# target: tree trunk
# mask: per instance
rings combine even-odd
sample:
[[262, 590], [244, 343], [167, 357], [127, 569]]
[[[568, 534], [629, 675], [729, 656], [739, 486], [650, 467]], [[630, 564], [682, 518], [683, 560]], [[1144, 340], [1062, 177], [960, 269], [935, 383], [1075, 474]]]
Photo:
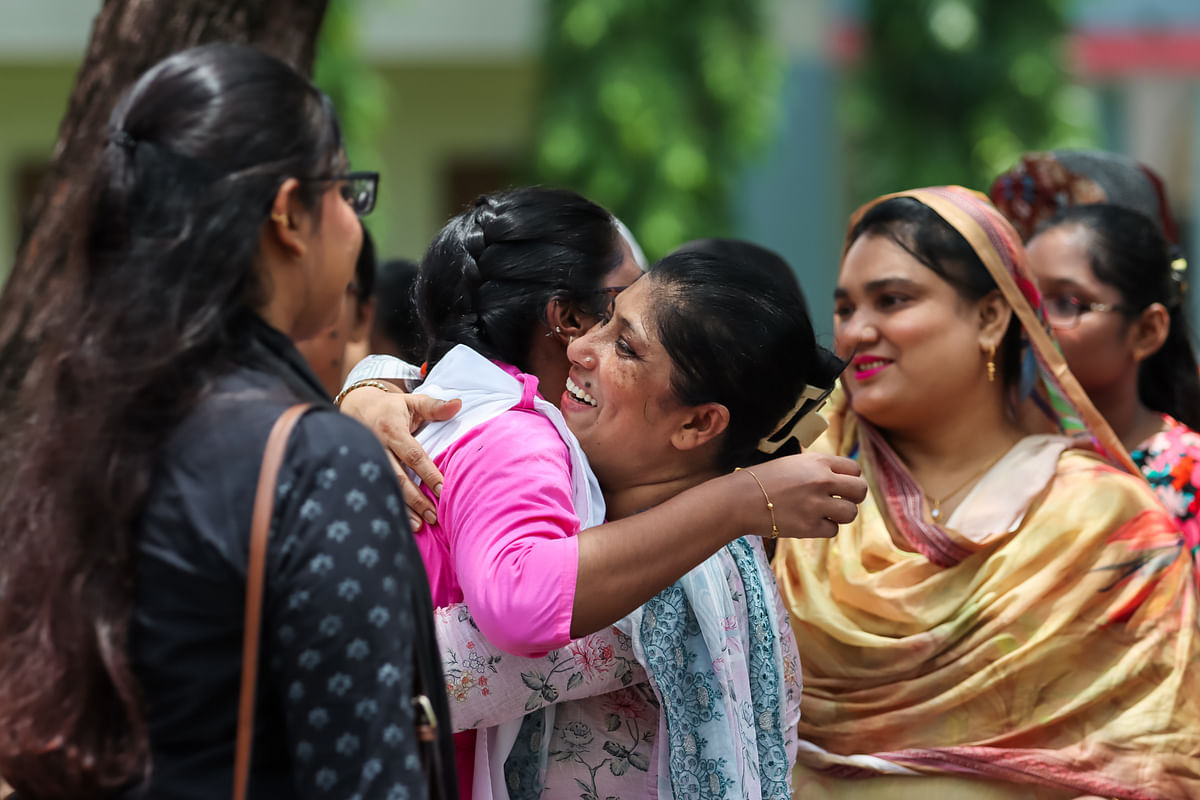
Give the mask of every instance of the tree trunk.
[[61, 277], [74, 236], [78, 235], [78, 211], [87, 182], [83, 178], [93, 166], [106, 140], [108, 118], [117, 101], [142, 73], [171, 53], [208, 42], [227, 41], [250, 43], [293, 65], [307, 75], [311, 73], [317, 37], [329, 0], [105, 0], [94, 22], [90, 43], [75, 83], [47, 174], [23, 223], [22, 236], [14, 267], [0, 298], [0, 409], [18, 389], [42, 332], [41, 298], [54, 291], [56, 280]]

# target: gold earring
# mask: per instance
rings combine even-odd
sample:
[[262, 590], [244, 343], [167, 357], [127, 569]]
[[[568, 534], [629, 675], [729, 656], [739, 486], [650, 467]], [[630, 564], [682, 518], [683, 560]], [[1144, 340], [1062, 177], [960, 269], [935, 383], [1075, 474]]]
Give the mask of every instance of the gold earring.
[[989, 383], [995, 381], [996, 366], [994, 360], [996, 348], [993, 344], [988, 349], [987, 374]]
[[290, 224], [290, 220], [286, 214], [281, 212], [275, 212], [270, 215], [271, 220], [280, 224], [287, 226]]

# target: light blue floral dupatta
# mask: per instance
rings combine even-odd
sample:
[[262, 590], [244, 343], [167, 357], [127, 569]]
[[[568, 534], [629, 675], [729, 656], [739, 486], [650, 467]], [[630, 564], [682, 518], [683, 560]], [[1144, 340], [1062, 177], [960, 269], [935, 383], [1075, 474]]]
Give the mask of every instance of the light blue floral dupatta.
[[[732, 542], [616, 625], [633, 638], [634, 652], [647, 673], [660, 705], [657, 763], [657, 793], [659, 798], [760, 800], [790, 797], [791, 758], [785, 743], [784, 729], [787, 700], [784, 673], [785, 654], [779, 634], [781, 622], [774, 595], [775, 580], [758, 538]], [[511, 800], [540, 797], [546, 761], [545, 749], [539, 753], [531, 744], [544, 740], [546, 720], [540, 711], [526, 717], [506, 769]], [[744, 602], [748, 626], [741, 625], [735, 604]]]

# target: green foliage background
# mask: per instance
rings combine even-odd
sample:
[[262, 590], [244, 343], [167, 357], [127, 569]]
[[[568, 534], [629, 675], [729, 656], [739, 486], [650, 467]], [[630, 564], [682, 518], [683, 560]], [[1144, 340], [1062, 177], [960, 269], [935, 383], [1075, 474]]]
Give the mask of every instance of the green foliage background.
[[767, 143], [775, 119], [781, 60], [769, 40], [766, 0], [546, 0], [546, 31], [543, 56], [544, 88], [539, 110], [531, 173], [534, 181], [571, 188], [606, 206], [632, 228], [651, 260], [689, 239], [730, 233], [733, 194], [745, 163]]
[[933, 184], [958, 183], [986, 191], [995, 175], [1011, 166], [1023, 150], [1095, 146], [1098, 114], [1089, 91], [1068, 83], [1065, 58], [1066, 0], [865, 0], [863, 18], [865, 41], [864, 60], [851, 70], [841, 104], [849, 198], [854, 205], [886, 192]]
[[[357, 18], [359, 13], [358, 0], [330, 0], [318, 42], [313, 79], [314, 83], [329, 96], [337, 110], [347, 153], [354, 170], [383, 170], [383, 158], [378, 146], [385, 128], [387, 112], [387, 86], [379, 72], [366, 58], [359, 39]], [[373, 220], [386, 220], [388, 215], [387, 186], [386, 177], [382, 179], [377, 209], [363, 221], [371, 229]]]

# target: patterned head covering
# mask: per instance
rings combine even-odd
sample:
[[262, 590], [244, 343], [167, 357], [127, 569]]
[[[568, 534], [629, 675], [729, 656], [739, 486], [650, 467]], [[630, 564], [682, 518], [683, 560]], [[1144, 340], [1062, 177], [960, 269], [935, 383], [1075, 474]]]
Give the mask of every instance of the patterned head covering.
[[848, 236], [868, 210], [880, 203], [896, 197], [912, 198], [929, 208], [963, 236], [988, 270], [1022, 327], [1022, 372], [1017, 402], [1032, 402], [1060, 432], [1069, 435], [1086, 434], [1100, 453], [1135, 475], [1140, 474], [1121, 442], [1093, 405], [1068, 368], [1046, 322], [1040, 294], [1026, 263], [1024, 248], [1014, 228], [983, 195], [959, 186], [941, 186], [885, 195], [863, 206], [852, 216], [848, 229]]
[[[840, 527], [837, 539], [781, 539], [774, 562], [780, 591], [803, 650], [805, 680], [797, 788], [825, 783], [839, 796], [886, 798], [901, 796], [983, 796], [1039, 794], [1036, 785], [1058, 794], [1146, 799], [1200, 797], [1196, 742], [1200, 740], [1200, 696], [1195, 691], [1200, 654], [1194, 565], [1178, 531], [1146, 486], [1091, 457], [1065, 451], [1053, 437], [1030, 437], [1013, 447], [1016, 457], [1002, 467], [954, 526], [932, 523], [921, 491], [883, 437], [842, 402], [837, 403], [824, 445], [837, 454], [857, 453], [871, 491], [854, 521]], [[992, 275], [1021, 325], [1042, 397], [1064, 430], [1084, 429], [1112, 455], [1123, 455], [1120, 445], [1070, 376], [1043, 324], [1017, 233], [982, 196], [958, 187], [933, 187], [878, 199], [856, 214], [893, 197], [907, 197], [926, 206], [963, 236]]]
[[1097, 203], [1109, 203], [1140, 213], [1154, 221], [1171, 245], [1178, 242], [1177, 228], [1169, 207], [1162, 179], [1149, 167], [1123, 155], [1095, 150], [1059, 150], [1050, 152], [1033, 152], [1023, 155], [1016, 165], [996, 178], [990, 190], [991, 200], [1026, 241], [1036, 233], [1038, 226], [1068, 206]]

